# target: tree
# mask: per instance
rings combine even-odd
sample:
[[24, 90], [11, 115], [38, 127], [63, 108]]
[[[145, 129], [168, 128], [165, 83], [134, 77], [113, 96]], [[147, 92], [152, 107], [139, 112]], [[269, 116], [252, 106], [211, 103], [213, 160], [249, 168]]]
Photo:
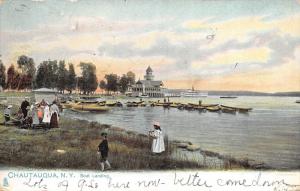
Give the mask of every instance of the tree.
[[123, 74], [119, 81], [119, 86], [120, 92], [125, 93], [127, 91], [130, 79], [127, 75]]
[[21, 69], [21, 74], [20, 76], [22, 81], [20, 82], [18, 86], [19, 86], [18, 89], [21, 89], [32, 88], [33, 86], [35, 71], [36, 71], [34, 61], [33, 59], [27, 56], [23, 55], [21, 56], [19, 56], [17, 63], [19, 68]]
[[7, 73], [7, 77], [6, 88], [9, 89], [13, 89], [12, 86], [13, 85], [16, 73], [14, 65], [12, 65], [8, 68]]
[[0, 60], [0, 86], [3, 90], [5, 88], [6, 82], [6, 69], [3, 63], [2, 64], [2, 60]]
[[49, 88], [57, 88], [58, 86], [57, 87], [58, 77], [58, 67], [57, 60], [52, 60], [54, 61], [49, 60], [51, 61], [48, 61], [47, 69], [48, 77], [46, 79], [46, 83], [48, 87], [49, 85]]
[[109, 74], [105, 75], [105, 78], [107, 82], [106, 83], [106, 88], [109, 93], [111, 91], [116, 92], [118, 89], [118, 76], [115, 74]]
[[99, 86], [101, 89], [106, 91], [107, 89], [107, 85], [105, 81], [103, 80], [101, 80], [99, 84]]
[[65, 61], [59, 61], [59, 64], [57, 74], [58, 81], [57, 82], [57, 86], [58, 90], [62, 92], [63, 93], [66, 88], [66, 84], [68, 75], [68, 72], [65, 67]]
[[46, 75], [48, 75], [47, 72], [47, 62], [44, 61], [44, 62], [39, 65], [38, 68], [35, 80], [35, 87], [38, 88], [46, 87], [45, 83]]
[[69, 92], [71, 95], [72, 91], [72, 90], [76, 89], [76, 76], [74, 68], [74, 65], [73, 64], [69, 64], [69, 67], [67, 79], [66, 88]]
[[135, 75], [132, 71], [128, 71], [130, 72], [127, 72], [127, 76], [129, 80], [129, 84], [133, 85], [134, 83], [135, 85]]
[[[84, 94], [88, 94], [92, 93], [97, 89], [98, 85], [96, 74], [96, 67], [95, 65], [91, 63], [87, 63], [81, 62], [80, 65], [82, 76], [82, 78], [79, 78], [80, 82], [80, 89]], [[79, 80], [78, 83], [79, 85]]]

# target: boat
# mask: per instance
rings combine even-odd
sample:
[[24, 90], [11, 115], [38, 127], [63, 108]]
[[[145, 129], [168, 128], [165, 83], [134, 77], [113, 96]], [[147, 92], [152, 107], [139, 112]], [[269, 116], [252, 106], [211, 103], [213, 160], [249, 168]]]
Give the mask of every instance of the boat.
[[300, 103], [300, 100], [296, 100], [295, 103]]
[[180, 93], [181, 97], [207, 97], [208, 95], [208, 93], [201, 92], [190, 90], [183, 92]]
[[142, 94], [137, 97], [141, 98], [149, 98], [149, 95], [145, 94]]
[[221, 107], [221, 111], [224, 113], [236, 114], [237, 110], [235, 109], [223, 107]]
[[116, 102], [112, 102], [114, 103], [106, 103], [106, 106], [112, 107], [116, 105]]
[[126, 103], [127, 107], [138, 107], [138, 103], [134, 102], [128, 102]]
[[221, 107], [217, 106], [213, 106], [209, 107], [206, 107], [206, 110], [212, 112], [219, 112], [221, 109]]
[[170, 106], [170, 107], [175, 108], [179, 107], [177, 106], [179, 105], [175, 103], [171, 103]]
[[69, 109], [72, 111], [82, 113], [89, 113], [89, 111], [81, 110], [76, 109], [72, 108]]
[[206, 107], [215, 107], [219, 105], [220, 104], [201, 104], [201, 106]]
[[194, 109], [200, 111], [205, 111], [206, 109], [206, 107], [201, 106], [197, 105], [199, 106], [194, 106]]
[[233, 109], [239, 112], [239, 113], [243, 113], [248, 112], [252, 110], [252, 108], [248, 108], [234, 107], [229, 106], [221, 105], [222, 108]]
[[137, 104], [142, 107], [146, 107], [146, 103], [144, 102]]
[[207, 97], [208, 95], [208, 93], [206, 92], [195, 91], [193, 86], [192, 89], [185, 91], [180, 93], [181, 97]]
[[73, 105], [72, 104], [72, 109], [76, 111], [76, 110], [79, 111], [97, 112], [102, 112], [109, 111], [109, 107], [105, 106], [101, 106], [97, 104], [90, 104], [82, 103], [78, 103]]
[[72, 103], [68, 102], [64, 103], [61, 103], [63, 108], [64, 109], [68, 109], [72, 107]]
[[119, 101], [115, 103], [117, 104], [114, 106], [119, 107], [123, 107], [123, 104]]
[[221, 99], [234, 99], [238, 97], [235, 96], [220, 96]]

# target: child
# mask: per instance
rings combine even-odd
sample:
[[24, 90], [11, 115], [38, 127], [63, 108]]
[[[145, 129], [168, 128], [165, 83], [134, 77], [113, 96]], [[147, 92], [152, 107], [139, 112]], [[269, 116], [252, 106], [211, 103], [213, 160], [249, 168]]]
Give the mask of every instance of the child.
[[106, 169], [110, 169], [111, 167], [111, 166], [107, 159], [108, 155], [109, 148], [108, 145], [107, 137], [107, 133], [101, 133], [101, 135], [103, 138], [102, 142], [99, 144], [98, 149], [98, 154], [100, 151], [101, 156], [100, 163], [101, 167], [101, 171], [104, 171], [105, 164], [106, 164], [108, 168]]
[[152, 139], [152, 145], [151, 149], [152, 153], [158, 154], [164, 152], [165, 150], [164, 139], [163, 135], [159, 122], [154, 122], [153, 124], [154, 130], [150, 131], [149, 134]]

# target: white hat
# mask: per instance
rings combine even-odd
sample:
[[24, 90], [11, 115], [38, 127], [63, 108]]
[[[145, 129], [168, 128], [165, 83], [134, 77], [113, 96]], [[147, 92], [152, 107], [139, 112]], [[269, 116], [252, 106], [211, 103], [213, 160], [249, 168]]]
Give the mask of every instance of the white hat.
[[156, 121], [155, 122], [154, 120], [153, 125], [156, 126], [160, 127], [160, 123]]
[[12, 105], [8, 105], [7, 109], [8, 107], [8, 109], [12, 108]]
[[39, 105], [39, 102], [35, 102], [35, 105]]

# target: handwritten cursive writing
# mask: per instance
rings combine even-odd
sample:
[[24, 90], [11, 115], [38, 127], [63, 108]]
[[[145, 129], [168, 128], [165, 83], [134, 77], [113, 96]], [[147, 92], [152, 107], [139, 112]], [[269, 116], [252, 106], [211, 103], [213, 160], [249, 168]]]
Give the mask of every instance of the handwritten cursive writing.
[[29, 187], [33, 188], [37, 188], [47, 190], [47, 185], [43, 183], [43, 178], [39, 179], [38, 181], [34, 181], [30, 178], [29, 177], [28, 181], [24, 182], [23, 184]]

